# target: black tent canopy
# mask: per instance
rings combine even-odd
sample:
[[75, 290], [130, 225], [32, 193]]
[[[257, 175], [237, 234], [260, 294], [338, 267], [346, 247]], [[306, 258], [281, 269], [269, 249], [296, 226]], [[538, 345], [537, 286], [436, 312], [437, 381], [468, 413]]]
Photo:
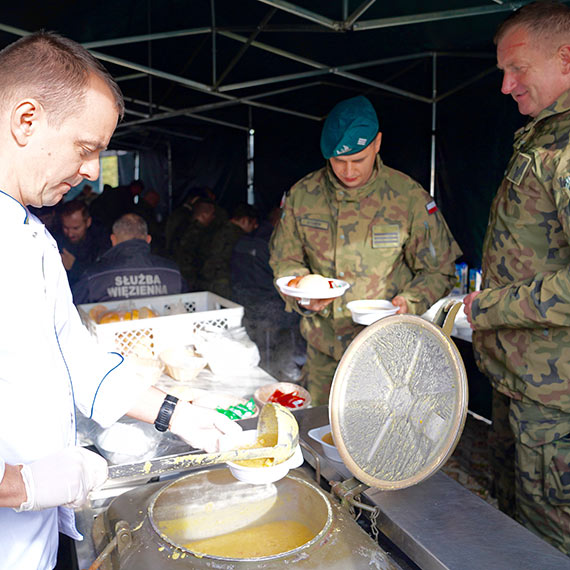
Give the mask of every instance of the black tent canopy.
[[[501, 95], [492, 39], [496, 26], [513, 10], [526, 3], [497, 0], [404, 0], [390, 3], [373, 0], [138, 0], [88, 2], [57, 1], [5, 7], [0, 21], [0, 46], [39, 28], [57, 31], [83, 44], [103, 62], [118, 81], [126, 99], [126, 113], [113, 138], [112, 149], [134, 149], [154, 156], [155, 169], [162, 159], [162, 182], [158, 190], [175, 204], [191, 186], [211, 186], [224, 204], [230, 205], [247, 197], [247, 158], [255, 164], [253, 194], [261, 210], [268, 210], [298, 178], [323, 164], [318, 143], [322, 121], [335, 102], [360, 93], [368, 96], [378, 111], [383, 137], [382, 155], [385, 162], [413, 176], [434, 195], [472, 266], [477, 264], [489, 205], [509, 155], [512, 133], [523, 121], [511, 100]], [[250, 143], [254, 132], [255, 152]]]

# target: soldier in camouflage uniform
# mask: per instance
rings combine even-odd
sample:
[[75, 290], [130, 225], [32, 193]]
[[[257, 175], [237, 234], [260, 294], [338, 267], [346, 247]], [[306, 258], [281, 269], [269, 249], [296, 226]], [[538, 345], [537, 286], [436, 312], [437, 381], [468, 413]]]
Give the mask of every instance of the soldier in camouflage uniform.
[[431, 197], [411, 178], [384, 165], [378, 155], [381, 140], [376, 113], [367, 98], [360, 96], [339, 103], [327, 117], [321, 139], [321, 150], [328, 161], [325, 167], [304, 177], [287, 193], [281, 220], [272, 237], [270, 263], [276, 277], [314, 273], [347, 281], [351, 286], [341, 298], [312, 300], [309, 305], [300, 306], [295, 298], [283, 296], [288, 309], [302, 313], [301, 332], [307, 343], [307, 361], [302, 374], [315, 404], [327, 404], [333, 376], [339, 360], [350, 343], [363, 327], [354, 323], [346, 306], [349, 301], [359, 299], [389, 299], [398, 306], [400, 313], [422, 314], [437, 300], [451, 290], [455, 280], [455, 261], [461, 252]]
[[201, 288], [214, 292], [226, 298], [232, 298], [231, 279], [231, 257], [233, 249], [240, 238], [250, 233], [258, 227], [258, 214], [255, 208], [249, 204], [241, 203], [235, 207], [229, 220], [213, 234], [210, 247], [200, 273], [200, 282]]
[[200, 289], [199, 278], [204, 261], [207, 257], [211, 240], [210, 228], [215, 216], [215, 205], [207, 200], [200, 199], [193, 204], [190, 215], [190, 219], [181, 235], [173, 244], [174, 258], [188, 286], [188, 291], [196, 291]]
[[[534, 118], [515, 134], [514, 152], [493, 203], [483, 249], [483, 289], [465, 297], [465, 311], [474, 329], [473, 340], [476, 359], [481, 370], [487, 374], [495, 390], [493, 428], [495, 432], [495, 456], [507, 461], [507, 470], [498, 473], [496, 485], [510, 483], [514, 489], [500, 488], [499, 498], [508, 501], [509, 494], [515, 498], [512, 510], [517, 520], [567, 554], [570, 550], [570, 170], [570, 8], [558, 3], [532, 3], [518, 10], [501, 25], [495, 37], [498, 65], [504, 72], [502, 92], [513, 96], [522, 114]], [[515, 448], [514, 465], [508, 450], [510, 445]], [[509, 417], [510, 431], [503, 420]], [[508, 503], [500, 506], [509, 511]]]

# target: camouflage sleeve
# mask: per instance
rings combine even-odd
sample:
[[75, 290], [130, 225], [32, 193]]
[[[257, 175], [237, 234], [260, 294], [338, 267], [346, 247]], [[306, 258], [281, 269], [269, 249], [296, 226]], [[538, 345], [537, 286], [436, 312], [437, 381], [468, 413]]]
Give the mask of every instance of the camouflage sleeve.
[[196, 251], [198, 246], [197, 237], [197, 232], [190, 226], [184, 233], [176, 245], [174, 258], [182, 274], [189, 284], [193, 284], [196, 282], [197, 276]]
[[207, 256], [204, 260], [201, 271], [203, 279], [211, 283], [217, 278], [223, 266], [225, 256], [224, 251], [227, 247], [227, 231], [225, 225], [215, 233], [212, 238]]
[[[570, 265], [555, 271], [541, 271], [529, 280], [498, 288], [484, 289], [475, 299], [472, 306], [472, 316], [474, 327], [479, 330], [498, 328], [531, 328], [570, 327]], [[566, 243], [570, 243], [570, 190], [564, 185], [568, 168], [565, 160], [563, 165], [558, 166], [552, 179], [552, 192], [562, 229], [566, 238]]]
[[527, 282], [499, 288], [483, 290], [475, 299], [472, 306], [472, 318], [475, 329], [480, 330], [499, 328], [534, 328], [557, 327], [570, 327], [570, 274], [568, 268], [549, 274], [539, 274]]
[[417, 314], [422, 314], [439, 299], [449, 293], [453, 287], [455, 280], [455, 261], [462, 253], [441, 213], [437, 211], [433, 213], [428, 213], [431, 200], [426, 193], [429, 202], [415, 200], [416, 208], [412, 224], [411, 234], [405, 248], [404, 254], [406, 262], [414, 274], [413, 278], [400, 293], [408, 302], [410, 312]]
[[[311, 272], [304, 253], [303, 243], [298, 231], [294, 213], [289, 195], [285, 203], [280, 220], [270, 239], [270, 264], [276, 281], [280, 277], [291, 275], [296, 276], [305, 275]], [[293, 298], [283, 295], [276, 285], [279, 294], [285, 302], [287, 312], [294, 311], [307, 317], [307, 312], [302, 310]]]

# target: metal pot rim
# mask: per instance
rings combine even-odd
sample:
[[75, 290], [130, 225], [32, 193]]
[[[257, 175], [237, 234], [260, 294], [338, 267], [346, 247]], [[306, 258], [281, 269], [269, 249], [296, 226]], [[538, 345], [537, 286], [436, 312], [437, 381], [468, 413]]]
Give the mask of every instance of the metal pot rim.
[[322, 490], [310, 481], [289, 474], [283, 479], [289, 479], [307, 487], [318, 494], [326, 506], [327, 514], [326, 521], [323, 527], [311, 540], [296, 548], [277, 554], [268, 556], [249, 558], [235, 558], [216, 556], [200, 552], [193, 551], [177, 543], [161, 531], [156, 524], [154, 518], [154, 508], [157, 501], [161, 496], [165, 492], [173, 486], [179, 484], [183, 481], [204, 474], [202, 471], [183, 476], [164, 486], [154, 495], [147, 508], [147, 517], [151, 527], [161, 540], [177, 550], [195, 557], [222, 561], [227, 562], [268, 561], [277, 559], [296, 554], [312, 546], [320, 541], [330, 530], [333, 520], [333, 513], [330, 501]]

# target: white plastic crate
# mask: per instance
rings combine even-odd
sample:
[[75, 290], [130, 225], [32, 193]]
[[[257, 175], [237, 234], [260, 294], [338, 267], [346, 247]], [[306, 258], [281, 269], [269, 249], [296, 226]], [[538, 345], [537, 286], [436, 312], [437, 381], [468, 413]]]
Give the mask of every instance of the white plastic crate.
[[[192, 344], [196, 332], [205, 328], [227, 329], [241, 326], [244, 310], [242, 306], [211, 292], [204, 291], [185, 294], [139, 298], [126, 301], [115, 301], [78, 305], [77, 307], [82, 320], [93, 336], [97, 338], [98, 343], [125, 356], [131, 353], [136, 345], [140, 344], [151, 350], [154, 357], [169, 347]], [[130, 310], [148, 307], [160, 316], [145, 319], [96, 324], [89, 316], [90, 309], [98, 305], [104, 305], [109, 311]], [[167, 314], [181, 305], [186, 312], [182, 314]]]

